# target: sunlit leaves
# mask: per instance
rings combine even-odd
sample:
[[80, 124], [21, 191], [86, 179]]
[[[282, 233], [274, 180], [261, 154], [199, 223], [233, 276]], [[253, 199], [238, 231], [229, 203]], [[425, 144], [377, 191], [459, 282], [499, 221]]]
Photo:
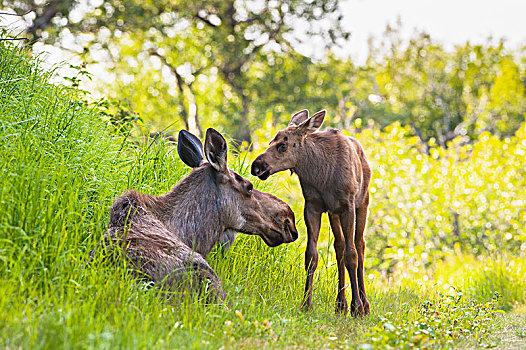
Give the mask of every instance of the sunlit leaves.
[[[437, 146], [431, 148], [428, 155], [420, 139], [411, 135], [411, 128], [396, 123], [388, 126], [382, 131], [375, 127], [367, 128], [354, 132], [344, 131], [360, 140], [368, 156], [373, 172], [370, 188], [371, 198], [366, 236], [367, 248], [366, 267], [386, 276], [396, 271], [399, 274], [422, 271], [434, 265], [436, 261], [452, 254], [456, 251], [476, 255], [507, 251], [524, 256], [526, 252], [526, 232], [523, 227], [526, 220], [524, 192], [526, 185], [526, 123], [512, 137], [501, 139], [487, 132], [481, 135], [474, 144], [464, 144], [459, 137], [451, 141], [447, 149]], [[258, 131], [254, 151], [257, 155], [260, 147], [266, 147], [271, 135], [275, 134], [271, 121], [273, 116], [267, 115], [262, 129]], [[304, 201], [295, 178], [283, 176], [282, 181], [289, 182], [290, 189], [278, 194], [292, 203]], [[330, 237], [328, 226], [322, 234], [323, 246]]]
[[399, 324], [394, 323], [385, 317], [381, 317], [381, 325], [374, 327], [367, 333], [369, 341], [360, 345], [360, 349], [389, 349], [394, 348], [398, 349], [427, 348], [434, 346], [445, 347], [458, 344], [460, 340], [468, 338], [481, 343], [494, 327], [497, 315], [503, 312], [495, 308], [499, 297], [497, 292], [494, 297], [485, 302], [478, 302], [467, 297], [461, 291], [453, 291], [453, 293], [442, 295], [437, 299], [425, 300], [413, 310], [407, 305], [403, 305], [402, 309], [406, 312], [406, 319], [411, 320]]

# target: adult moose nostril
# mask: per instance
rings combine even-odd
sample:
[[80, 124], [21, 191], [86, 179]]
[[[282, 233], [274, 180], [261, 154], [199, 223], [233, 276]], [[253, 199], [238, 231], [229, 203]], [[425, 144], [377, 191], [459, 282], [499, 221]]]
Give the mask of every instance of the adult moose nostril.
[[290, 229], [293, 241], [293, 242], [297, 240], [298, 238], [298, 233], [296, 229], [291, 227]]
[[287, 219], [286, 221], [285, 219], [285, 231], [288, 231], [292, 240], [290, 241], [292, 242], [296, 241], [298, 237], [298, 233], [293, 223]]

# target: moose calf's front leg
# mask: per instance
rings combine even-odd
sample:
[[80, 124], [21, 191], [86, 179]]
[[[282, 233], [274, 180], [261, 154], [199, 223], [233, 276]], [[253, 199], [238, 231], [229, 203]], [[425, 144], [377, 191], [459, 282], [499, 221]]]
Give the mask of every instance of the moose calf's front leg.
[[304, 217], [307, 229], [307, 234], [308, 238], [306, 251], [305, 254], [305, 269], [307, 274], [305, 287], [304, 298], [302, 304], [303, 310], [309, 310], [312, 306], [312, 300], [313, 278], [318, 262], [318, 258], [317, 245], [321, 222], [321, 211], [314, 210], [308, 206], [306, 206], [304, 212]]
[[358, 253], [354, 242], [355, 226], [355, 210], [354, 203], [350, 204], [348, 209], [343, 212], [340, 216], [342, 229], [345, 239], [345, 252], [344, 257], [345, 263], [350, 279], [352, 292], [351, 311], [351, 316], [362, 316], [365, 314], [363, 304], [360, 297], [358, 285], [357, 271], [358, 265]]

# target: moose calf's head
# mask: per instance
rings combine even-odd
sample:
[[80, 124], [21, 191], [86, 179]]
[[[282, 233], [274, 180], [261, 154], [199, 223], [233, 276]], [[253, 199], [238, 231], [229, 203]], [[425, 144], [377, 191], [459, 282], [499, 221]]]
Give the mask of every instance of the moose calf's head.
[[287, 128], [278, 132], [271, 142], [268, 148], [253, 161], [251, 168], [251, 174], [258, 177], [262, 180], [266, 180], [272, 174], [289, 169], [293, 169], [297, 166], [298, 160], [303, 151], [304, 140], [307, 135], [316, 131], [322, 124], [324, 120], [326, 112], [324, 109], [308, 118], [308, 110], [303, 110], [293, 115]]
[[294, 214], [288, 205], [273, 195], [255, 190], [250, 181], [227, 167], [227, 143], [221, 134], [210, 127], [206, 134], [204, 153], [201, 143], [197, 137], [186, 131], [182, 130], [179, 135], [178, 150], [181, 160], [194, 169], [195, 179], [206, 183], [200, 184], [208, 189], [206, 195], [210, 201], [214, 201], [213, 205], [223, 226], [224, 230], [232, 230], [252, 235], [259, 235], [267, 245], [273, 247], [281, 244], [295, 241], [298, 237]]

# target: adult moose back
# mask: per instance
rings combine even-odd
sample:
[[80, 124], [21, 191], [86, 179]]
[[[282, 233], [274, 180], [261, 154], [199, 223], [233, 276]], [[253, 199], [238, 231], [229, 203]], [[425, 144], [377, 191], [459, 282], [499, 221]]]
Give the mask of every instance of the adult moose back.
[[307, 274], [303, 304], [304, 309], [310, 309], [312, 305], [313, 276], [318, 264], [317, 244], [318, 240], [322, 213], [328, 212], [329, 220], [335, 239], [334, 244], [338, 268], [338, 291], [336, 301], [336, 312], [347, 313], [347, 301], [345, 295], [345, 267], [348, 271], [352, 291], [351, 312], [353, 316], [365, 315], [369, 313], [369, 304], [365, 294], [363, 271], [365, 243], [363, 236], [365, 228], [369, 201], [369, 187], [371, 172], [363, 148], [356, 139], [344, 135], [335, 129], [322, 132], [316, 132], [322, 124], [326, 114], [324, 110], [316, 113], [309, 118], [307, 109], [293, 115], [287, 128], [278, 132], [265, 152], [258, 156], [252, 164], [251, 173], [263, 180], [275, 173], [289, 169], [298, 175], [305, 200], [304, 216], [308, 238], [305, 256], [305, 267]]

